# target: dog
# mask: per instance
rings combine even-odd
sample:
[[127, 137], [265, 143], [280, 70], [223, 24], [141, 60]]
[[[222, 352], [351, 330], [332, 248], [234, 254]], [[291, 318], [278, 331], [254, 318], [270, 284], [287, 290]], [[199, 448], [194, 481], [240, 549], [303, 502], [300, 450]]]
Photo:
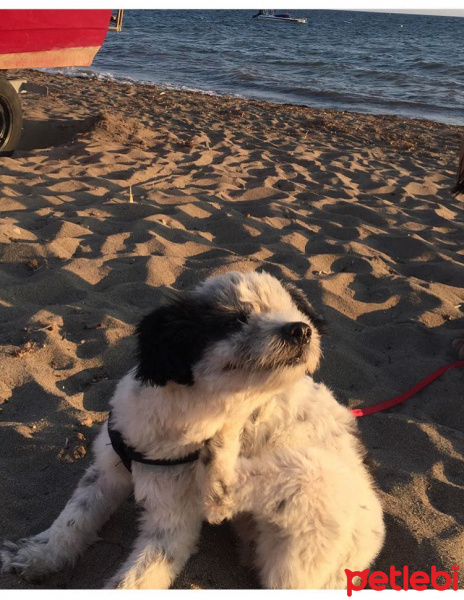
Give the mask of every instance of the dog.
[[[374, 484], [364, 465], [365, 452], [358, 439], [355, 421], [350, 412], [338, 404], [330, 391], [310, 377], [320, 363], [323, 322], [302, 292], [266, 273], [229, 273], [206, 280], [192, 291], [168, 295], [164, 304], [145, 317], [137, 328], [138, 353], [136, 366], [119, 382], [110, 403], [112, 412], [94, 442], [93, 460], [62, 512], [48, 530], [16, 543], [5, 542], [1, 555], [3, 572], [16, 572], [28, 580], [43, 577], [73, 562], [97, 536], [100, 527], [131, 492], [142, 509], [140, 532], [131, 554], [106, 586], [110, 588], [168, 588], [196, 548], [203, 519], [218, 520], [233, 514], [246, 551], [256, 559], [263, 587], [342, 587], [339, 568], [366, 569], [382, 546], [384, 532], [382, 512]], [[300, 531], [302, 538], [298, 546], [295, 539]]]

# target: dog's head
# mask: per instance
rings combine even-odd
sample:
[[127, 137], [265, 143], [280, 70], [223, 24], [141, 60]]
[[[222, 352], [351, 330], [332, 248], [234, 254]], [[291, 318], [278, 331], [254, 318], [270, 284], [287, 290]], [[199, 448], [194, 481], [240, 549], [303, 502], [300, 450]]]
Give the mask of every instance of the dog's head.
[[234, 387], [260, 385], [271, 378], [273, 385], [299, 377], [306, 371], [313, 372], [317, 367], [321, 356], [320, 341], [324, 323], [317, 315], [303, 293], [293, 285], [282, 283], [269, 274], [253, 272], [245, 274], [230, 272], [206, 281], [192, 291], [175, 294], [167, 298], [165, 304], [144, 318], [137, 328], [139, 361], [135, 376], [144, 384], [163, 386], [170, 381], [189, 386], [200, 381], [229, 382]]

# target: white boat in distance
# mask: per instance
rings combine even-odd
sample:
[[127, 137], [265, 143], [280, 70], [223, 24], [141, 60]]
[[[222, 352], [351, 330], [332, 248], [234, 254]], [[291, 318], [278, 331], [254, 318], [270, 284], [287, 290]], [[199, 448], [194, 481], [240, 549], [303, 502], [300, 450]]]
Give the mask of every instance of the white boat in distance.
[[299, 24], [306, 24], [307, 20], [306, 18], [292, 17], [287, 13], [281, 13], [275, 14], [275, 10], [258, 10], [260, 11], [251, 18], [262, 20], [285, 22]]

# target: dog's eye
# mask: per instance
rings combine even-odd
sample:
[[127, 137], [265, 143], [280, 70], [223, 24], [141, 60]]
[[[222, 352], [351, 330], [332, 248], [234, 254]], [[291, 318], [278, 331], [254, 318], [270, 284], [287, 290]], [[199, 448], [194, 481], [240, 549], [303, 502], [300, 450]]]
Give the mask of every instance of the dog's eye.
[[253, 310], [253, 305], [250, 303], [244, 303], [241, 305], [241, 309], [237, 317], [238, 320], [243, 323], [247, 323], [249, 316], [252, 314]]

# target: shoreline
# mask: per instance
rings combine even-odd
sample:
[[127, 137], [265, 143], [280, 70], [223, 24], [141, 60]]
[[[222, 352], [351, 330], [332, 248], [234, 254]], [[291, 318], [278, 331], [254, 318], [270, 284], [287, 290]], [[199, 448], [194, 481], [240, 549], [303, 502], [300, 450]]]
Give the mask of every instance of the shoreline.
[[[398, 395], [455, 357], [452, 340], [462, 338], [464, 309], [463, 196], [452, 197], [463, 127], [385, 116], [373, 116], [135, 86], [26, 71], [11, 74], [49, 87], [49, 96], [23, 95], [24, 133], [16, 154], [0, 161], [0, 416], [0, 469], [4, 477], [0, 492], [0, 538], [16, 540], [45, 530], [58, 515], [90, 461], [90, 446], [107, 415], [108, 403], [118, 380], [133, 366], [135, 325], [155, 307], [168, 289], [186, 290], [208, 277], [224, 272], [262, 269], [301, 288], [328, 323], [329, 334], [323, 340], [323, 361], [315, 377], [330, 387], [341, 403], [351, 408], [365, 407]], [[386, 514], [387, 536], [385, 546], [372, 568], [387, 572], [391, 564], [408, 565], [411, 572], [430, 568], [447, 571], [464, 556], [464, 407], [462, 401], [462, 371], [453, 369], [402, 406], [360, 419], [359, 425], [377, 471], [376, 477]], [[137, 528], [137, 508], [128, 500], [102, 530], [100, 539], [71, 567], [39, 583], [24, 582], [15, 575], [0, 576], [0, 589], [100, 589], [130, 552]], [[184, 589], [243, 589], [260, 587], [252, 571], [240, 565], [230, 525], [204, 527], [199, 552], [191, 558], [172, 587]]]
[[[263, 126], [255, 119], [255, 129], [262, 131], [264, 127], [272, 129], [274, 135], [287, 135], [290, 127], [285, 127], [287, 122], [302, 128], [300, 132], [292, 131], [292, 137], [296, 138], [300, 135], [309, 141], [309, 134], [314, 134], [313, 141], [321, 141], [325, 144], [324, 133], [334, 134], [342, 142], [361, 141], [369, 146], [406, 152], [417, 150], [427, 153], [430, 148], [445, 148], [444, 141], [452, 152], [459, 152], [460, 137], [464, 134], [464, 126], [440, 123], [423, 119], [406, 118], [393, 115], [380, 115], [316, 108], [295, 104], [282, 104], [265, 101], [191, 91], [164, 88], [153, 84], [126, 84], [114, 81], [102, 81], [97, 79], [73, 77], [65, 74], [51, 74], [36, 70], [9, 71], [9, 78], [26, 78], [33, 83], [47, 85], [56, 97], [65, 96], [67, 89], [72, 90], [73, 84], [87, 93], [94, 94], [92, 101], [94, 106], [100, 104], [94, 92], [111, 96], [111, 91], [115, 91], [119, 97], [119, 106], [133, 113], [133, 106], [121, 101], [124, 97], [124, 90], [130, 90], [127, 96], [134, 99], [140, 93], [141, 99], [137, 106], [144, 112], [150, 104], [160, 109], [184, 102], [186, 111], [203, 105], [213, 112], [213, 116], [223, 117], [227, 111], [241, 110], [244, 115], [247, 109], [253, 111], [253, 116], [264, 118]], [[275, 115], [281, 116], [279, 120], [284, 126], [281, 130], [271, 126]], [[24, 95], [24, 102], [27, 107], [27, 97]], [[89, 104], [82, 99], [83, 106]], [[357, 134], [350, 135], [350, 129]], [[100, 111], [105, 111], [105, 107], [101, 106]]]
[[[238, 93], [226, 92], [219, 92], [212, 90], [206, 90], [185, 85], [177, 84], [152, 82], [148, 80], [138, 79], [129, 75], [115, 75], [105, 72], [94, 71], [90, 66], [87, 70], [83, 68], [75, 72], [67, 73], [65, 69], [57, 69], [56, 74], [72, 78], [85, 79], [130, 86], [142, 86], [153, 87], [162, 91], [174, 91], [189, 93], [195, 93], [208, 96], [216, 96], [220, 98], [241, 99], [239, 100], [262, 102], [272, 105], [279, 106], [289, 106], [341, 113], [347, 112], [351, 114], [361, 116], [396, 117], [400, 119], [416, 121], [428, 121], [437, 124], [447, 125], [459, 127], [464, 127], [464, 117], [461, 118], [462, 123], [454, 123], [452, 118], [444, 116], [438, 120], [431, 117], [410, 116], [398, 114], [392, 112], [372, 111], [360, 112], [355, 110], [347, 109], [324, 107], [317, 107], [310, 104], [303, 103], [261, 99], [256, 97], [248, 97]], [[49, 74], [54, 76], [53, 69], [43, 69], [36, 72]]]

